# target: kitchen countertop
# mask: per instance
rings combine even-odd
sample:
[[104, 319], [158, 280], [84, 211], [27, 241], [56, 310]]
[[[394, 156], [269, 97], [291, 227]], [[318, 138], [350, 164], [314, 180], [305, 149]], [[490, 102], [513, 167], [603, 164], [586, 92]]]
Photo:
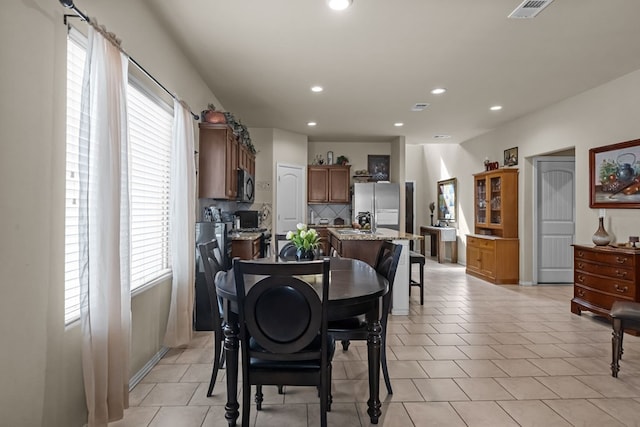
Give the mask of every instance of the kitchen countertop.
[[308, 229], [309, 228], [351, 228], [351, 224], [338, 225], [334, 224], [307, 224]]
[[233, 241], [234, 240], [254, 240], [260, 238], [262, 234], [261, 232], [232, 232], [230, 235]]
[[383, 228], [378, 228], [375, 233], [369, 233], [350, 228], [346, 230], [343, 228], [329, 227], [328, 231], [337, 238], [342, 241], [351, 240], [415, 240], [413, 239], [419, 240], [424, 238], [422, 236], [395, 230]]

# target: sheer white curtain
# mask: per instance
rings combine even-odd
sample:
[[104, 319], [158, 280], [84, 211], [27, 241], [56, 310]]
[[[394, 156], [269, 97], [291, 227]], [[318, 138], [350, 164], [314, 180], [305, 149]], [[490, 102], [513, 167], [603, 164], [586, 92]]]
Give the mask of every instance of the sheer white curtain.
[[177, 100], [174, 103], [174, 115], [173, 136], [171, 153], [170, 226], [170, 235], [173, 277], [170, 310], [164, 344], [170, 347], [178, 347], [187, 345], [192, 337], [195, 264], [195, 143], [192, 117], [189, 108]]
[[107, 422], [122, 418], [124, 410], [128, 405], [130, 342], [130, 267], [128, 151], [128, 138], [126, 108], [126, 95], [128, 58], [101, 32], [89, 26], [88, 46], [84, 77], [80, 131], [80, 179], [80, 253], [81, 319], [83, 342], [82, 364], [89, 426], [106, 426]]

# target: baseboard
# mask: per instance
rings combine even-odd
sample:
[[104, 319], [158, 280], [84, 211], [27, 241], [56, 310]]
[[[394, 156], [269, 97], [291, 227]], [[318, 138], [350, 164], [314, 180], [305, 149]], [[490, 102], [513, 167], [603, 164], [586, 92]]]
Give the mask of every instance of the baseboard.
[[131, 379], [130, 377], [129, 390], [131, 391], [151, 370], [162, 358], [169, 350], [169, 348], [163, 346], [138, 372], [137, 371]]

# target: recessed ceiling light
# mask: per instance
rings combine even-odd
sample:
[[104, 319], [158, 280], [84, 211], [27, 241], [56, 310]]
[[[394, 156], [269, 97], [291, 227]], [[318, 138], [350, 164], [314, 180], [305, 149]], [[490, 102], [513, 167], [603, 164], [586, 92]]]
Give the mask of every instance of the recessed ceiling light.
[[451, 137], [451, 135], [445, 134], [438, 134], [433, 136], [434, 139], [450, 139]]
[[318, 93], [323, 91], [323, 87], [321, 86], [316, 85], [311, 87], [311, 91], [314, 92]]
[[328, 4], [331, 9], [336, 10], [343, 10], [347, 8], [352, 4], [352, 0], [328, 0]]
[[316, 126], [317, 124], [316, 122], [310, 121], [312, 122], [308, 122], [307, 125], [311, 127]]
[[502, 109], [503, 107], [499, 105], [494, 105], [496, 106], [491, 106], [490, 109], [492, 111], [498, 111]]
[[393, 126], [397, 127], [401, 127], [405, 124], [401, 122], [397, 122], [393, 124], [395, 125]]
[[445, 93], [448, 90], [445, 88], [434, 88], [431, 92], [432, 94], [437, 95]]

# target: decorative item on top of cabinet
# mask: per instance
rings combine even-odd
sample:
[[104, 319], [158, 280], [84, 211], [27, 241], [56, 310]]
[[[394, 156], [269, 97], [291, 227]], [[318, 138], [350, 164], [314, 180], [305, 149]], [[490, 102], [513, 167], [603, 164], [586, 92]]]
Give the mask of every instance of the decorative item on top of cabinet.
[[211, 103], [209, 103], [206, 110], [201, 111], [201, 121], [204, 122], [218, 124], [222, 124], [226, 123], [226, 118], [224, 112], [217, 111], [215, 105]]
[[474, 175], [474, 234], [467, 236], [467, 273], [497, 284], [517, 284], [519, 280], [519, 251], [518, 228], [518, 169], [499, 169], [480, 173]]
[[308, 175], [307, 179], [308, 189], [307, 195], [309, 204], [322, 203], [347, 204], [350, 203], [349, 196], [350, 174], [350, 166], [334, 165], [309, 165], [307, 171]]
[[571, 311], [576, 314], [581, 314], [581, 310], [587, 310], [607, 317], [614, 301], [631, 301], [640, 302], [640, 289], [638, 282], [640, 275], [640, 250], [633, 248], [623, 248], [608, 246], [596, 246], [574, 245], [574, 296], [571, 302]]

